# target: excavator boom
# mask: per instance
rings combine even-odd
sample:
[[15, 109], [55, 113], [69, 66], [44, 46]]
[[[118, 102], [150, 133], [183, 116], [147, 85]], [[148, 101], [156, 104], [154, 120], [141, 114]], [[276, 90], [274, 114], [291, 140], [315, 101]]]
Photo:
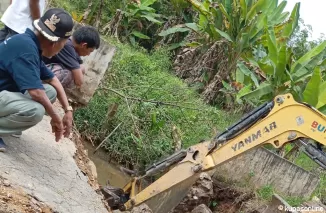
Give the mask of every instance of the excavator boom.
[[[168, 213], [181, 202], [191, 186], [200, 178], [200, 173], [212, 170], [218, 166], [229, 161], [253, 148], [267, 144], [271, 144], [276, 148], [281, 148], [284, 144], [295, 141], [299, 142], [305, 149], [306, 154], [326, 169], [326, 155], [321, 151], [312, 145], [304, 141], [304, 139], [311, 139], [316, 141], [321, 144], [326, 145], [326, 117], [320, 112], [307, 104], [296, 102], [291, 94], [283, 94], [275, 97], [273, 101], [267, 103], [255, 109], [238, 122], [230, 127], [224, 132], [209, 141], [202, 142], [183, 150], [151, 167], [143, 176], [136, 177], [123, 189], [127, 199], [119, 208], [122, 210], [128, 210], [145, 202], [154, 213]], [[155, 181], [142, 190], [139, 183], [146, 177], [169, 167], [173, 167], [167, 172]]]

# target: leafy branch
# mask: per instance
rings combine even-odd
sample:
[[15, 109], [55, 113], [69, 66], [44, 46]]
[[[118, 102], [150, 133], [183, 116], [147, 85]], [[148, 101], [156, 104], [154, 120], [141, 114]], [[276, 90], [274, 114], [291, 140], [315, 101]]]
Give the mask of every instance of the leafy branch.
[[133, 100], [135, 101], [144, 102], [153, 103], [159, 105], [163, 105], [175, 107], [187, 109], [191, 110], [202, 111], [206, 111], [201, 109], [189, 107], [177, 105], [172, 103], [160, 101], [150, 100], [140, 99], [142, 98], [130, 97], [125, 95], [120, 92], [117, 91], [111, 88], [102, 87], [101, 89], [105, 90], [110, 91], [125, 99]]

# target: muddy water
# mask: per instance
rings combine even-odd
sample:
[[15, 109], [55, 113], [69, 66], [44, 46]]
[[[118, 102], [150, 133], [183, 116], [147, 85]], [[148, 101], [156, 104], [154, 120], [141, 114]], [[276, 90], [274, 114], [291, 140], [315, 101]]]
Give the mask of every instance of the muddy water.
[[94, 155], [93, 153], [96, 147], [93, 147], [91, 143], [87, 142], [83, 142], [84, 147], [87, 151], [88, 149], [88, 154], [89, 158], [93, 161], [96, 167], [98, 176], [98, 183], [101, 185], [106, 185], [108, 180], [109, 181], [111, 186], [112, 185], [118, 187], [123, 187], [130, 179], [130, 178], [120, 171], [118, 165], [114, 163], [110, 163], [108, 162], [109, 160], [106, 154], [103, 150], [98, 149], [96, 153]]

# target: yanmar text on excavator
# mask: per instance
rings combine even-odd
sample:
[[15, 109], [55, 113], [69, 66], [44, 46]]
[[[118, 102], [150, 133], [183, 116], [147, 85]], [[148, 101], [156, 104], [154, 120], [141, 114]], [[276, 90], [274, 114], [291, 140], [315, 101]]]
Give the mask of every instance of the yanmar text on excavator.
[[[322, 145], [326, 145], [326, 116], [316, 109], [305, 103], [296, 102], [291, 94], [284, 94], [275, 97], [271, 102], [266, 103], [250, 112], [238, 122], [228, 128], [223, 132], [209, 141], [203, 141], [184, 150], [179, 151], [165, 159], [158, 162], [146, 169], [145, 173], [135, 175], [129, 183], [122, 189], [117, 188], [110, 186], [103, 191], [109, 196], [108, 202], [112, 209], [129, 210], [144, 203], [155, 213], [167, 213], [179, 204], [186, 195], [191, 186], [196, 182], [201, 172], [206, 172], [254, 148], [267, 144], [271, 144], [276, 148], [280, 148], [287, 143], [295, 143], [301, 146], [306, 154], [323, 168], [326, 169], [326, 155], [322, 150]], [[144, 181], [146, 177], [157, 175], [159, 173], [164, 173], [155, 181], [145, 186]], [[313, 142], [317, 143], [316, 147]]]

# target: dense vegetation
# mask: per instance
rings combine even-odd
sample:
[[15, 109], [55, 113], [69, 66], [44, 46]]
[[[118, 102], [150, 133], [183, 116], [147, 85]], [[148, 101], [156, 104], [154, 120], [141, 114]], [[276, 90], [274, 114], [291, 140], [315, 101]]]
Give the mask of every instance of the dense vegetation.
[[[326, 101], [325, 52], [326, 42], [323, 36], [314, 42], [307, 38], [312, 29], [300, 19], [300, 2], [289, 12], [284, 11], [287, 2], [274, 0], [159, 0], [114, 0], [110, 1], [98, 0], [51, 0], [52, 6], [60, 6], [70, 11], [76, 21], [96, 26], [105, 37], [118, 48], [112, 65], [101, 85], [88, 107], [77, 110], [75, 120], [79, 131], [87, 138], [98, 143], [103, 140], [117, 127], [104, 146], [115, 159], [133, 165], [144, 165], [150, 163], [180, 147], [179, 141], [185, 147], [211, 137], [237, 119], [243, 113], [279, 94], [291, 92], [298, 101], [305, 101], [324, 112]], [[317, 166], [302, 153], [294, 162], [309, 170], [315, 170]], [[325, 175], [321, 174], [321, 185], [315, 193], [320, 197], [326, 197]]]
[[116, 43], [117, 51], [113, 63], [102, 84], [87, 108], [83, 108], [77, 111], [75, 119], [79, 131], [90, 139], [96, 141], [102, 141], [117, 125], [121, 124], [105, 145], [115, 159], [133, 164], [143, 164], [155, 161], [163, 155], [172, 151], [179, 146], [178, 141], [181, 140], [184, 147], [209, 138], [236, 120], [235, 116], [218, 110], [214, 107], [205, 105], [200, 99], [199, 95], [171, 73], [169, 55], [166, 50], [161, 50], [148, 54], [140, 49], [135, 49], [127, 45]]

